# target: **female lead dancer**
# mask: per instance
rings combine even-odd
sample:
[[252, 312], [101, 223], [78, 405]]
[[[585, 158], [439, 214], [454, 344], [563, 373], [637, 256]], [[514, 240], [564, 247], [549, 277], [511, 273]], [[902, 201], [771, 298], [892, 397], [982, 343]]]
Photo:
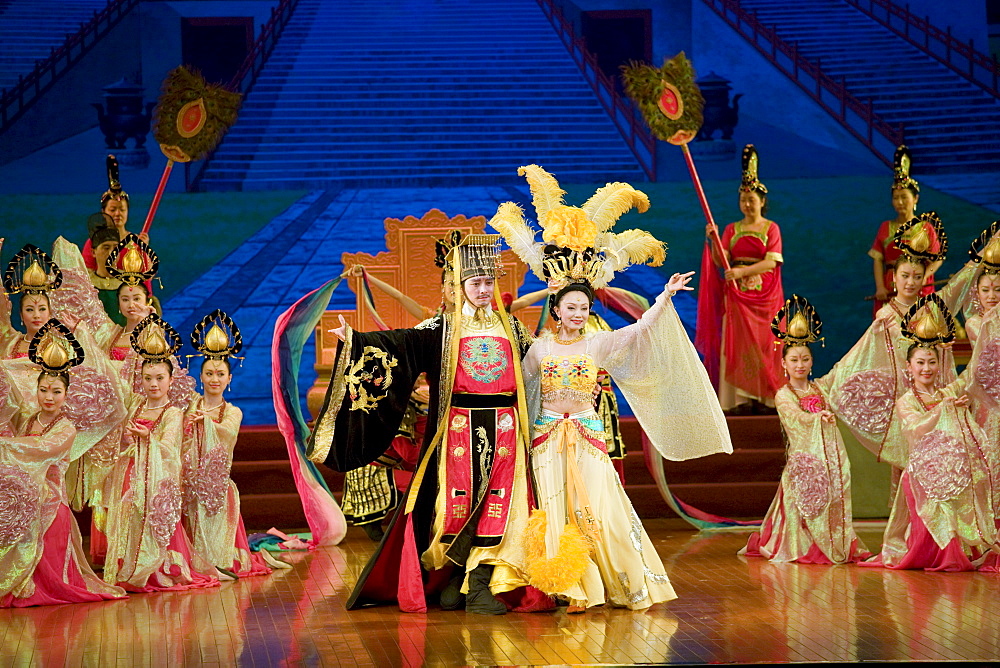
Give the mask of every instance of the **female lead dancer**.
[[813, 359], [809, 344], [820, 339], [822, 323], [812, 305], [803, 297], [794, 294], [777, 313], [771, 325], [775, 335], [782, 343], [783, 363], [788, 381], [776, 394], [775, 402], [787, 442], [786, 464], [777, 493], [759, 531], [753, 534], [740, 554], [765, 557], [773, 561], [821, 564], [848, 563], [868, 556], [853, 529], [850, 465], [843, 441], [822, 389], [823, 380], [810, 381]]
[[[671, 298], [676, 291], [686, 289], [693, 273], [674, 274], [652, 308], [636, 323], [612, 332], [582, 333], [594, 300], [593, 283], [603, 286], [616, 271], [634, 262], [663, 263], [664, 246], [647, 233], [633, 230], [617, 235], [608, 232], [619, 216], [635, 205], [642, 212], [649, 206], [646, 195], [621, 182], [601, 188], [581, 209], [561, 204], [562, 191], [552, 176], [533, 164], [520, 170], [528, 179], [546, 247], [535, 243], [519, 209], [512, 203], [503, 203], [491, 223], [541, 279], [568, 282], [556, 295], [551, 307], [560, 329], [534, 342], [524, 360], [524, 373], [535, 430], [529, 457], [537, 487], [537, 509], [529, 523], [527, 572], [532, 585], [568, 601], [572, 613], [606, 602], [638, 610], [676, 597], [663, 566], [628, 498], [608, 455], [603, 423], [594, 410], [593, 395], [602, 366], [620, 386], [657, 451], [675, 460], [731, 450], [725, 423], [706, 374], [673, 309]], [[655, 371], [670, 368], [669, 375]]]

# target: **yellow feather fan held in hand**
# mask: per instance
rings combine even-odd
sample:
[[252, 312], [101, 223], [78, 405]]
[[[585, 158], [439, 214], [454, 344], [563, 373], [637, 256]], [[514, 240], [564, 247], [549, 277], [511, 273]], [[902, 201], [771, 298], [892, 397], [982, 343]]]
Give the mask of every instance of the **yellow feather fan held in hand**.
[[582, 207], [567, 206], [563, 199], [565, 192], [554, 177], [537, 164], [519, 167], [518, 174], [526, 177], [542, 234], [543, 243], [535, 241], [535, 232], [524, 219], [523, 211], [513, 202], [502, 203], [489, 224], [504, 236], [510, 246], [541, 280], [545, 280], [543, 253], [545, 243], [578, 252], [591, 248], [595, 254], [588, 272], [593, 288], [605, 287], [616, 272], [632, 264], [647, 263], [651, 266], [660, 266], [666, 258], [666, 246], [647, 232], [633, 229], [616, 234], [610, 231], [620, 217], [633, 208], [642, 213], [650, 208], [648, 196], [626, 183], [610, 183], [597, 190]]

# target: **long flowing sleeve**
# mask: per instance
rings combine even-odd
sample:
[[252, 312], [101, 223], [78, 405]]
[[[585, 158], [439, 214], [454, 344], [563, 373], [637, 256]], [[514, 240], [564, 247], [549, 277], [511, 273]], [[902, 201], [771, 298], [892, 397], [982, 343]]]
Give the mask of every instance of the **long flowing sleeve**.
[[414, 328], [376, 332], [357, 332], [348, 328], [345, 339], [339, 346], [334, 361], [330, 384], [308, 445], [309, 460], [325, 464], [338, 471], [346, 472], [374, 461], [389, 448], [403, 419], [414, 386], [419, 375], [425, 371], [432, 386], [431, 419], [436, 415], [436, 388], [441, 364], [443, 332], [447, 324], [444, 316], [439, 316]]
[[684, 329], [670, 298], [664, 292], [638, 322], [615, 331], [593, 333], [590, 348], [598, 364], [608, 371], [618, 385], [654, 447], [665, 458], [671, 460], [685, 460], [722, 452], [732, 453], [732, 445], [726, 422], [706, 371]]
[[975, 299], [975, 290], [976, 280], [980, 271], [980, 266], [972, 262], [967, 262], [960, 270], [950, 277], [946, 285], [937, 291], [938, 296], [943, 300], [953, 314], [957, 314], [961, 310], [967, 318], [973, 314], [973, 303]]

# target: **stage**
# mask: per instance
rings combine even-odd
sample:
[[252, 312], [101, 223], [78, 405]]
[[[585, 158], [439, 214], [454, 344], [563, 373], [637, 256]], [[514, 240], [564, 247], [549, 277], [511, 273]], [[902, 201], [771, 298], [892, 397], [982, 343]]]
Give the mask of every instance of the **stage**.
[[[402, 614], [393, 606], [346, 612], [344, 602], [373, 545], [358, 528], [351, 528], [342, 545], [283, 555], [295, 568], [266, 577], [247, 578], [207, 590], [139, 595], [123, 601], [0, 611], [0, 665], [97, 665], [101, 666], [218, 665], [274, 666], [291, 665], [504, 665], [710, 663], [996, 660], [1000, 653], [1000, 618], [995, 613], [1000, 594], [1000, 577], [991, 574], [898, 572], [848, 566], [837, 567], [781, 565], [735, 556], [745, 541], [744, 533], [697, 533], [678, 520], [644, 521], [680, 598], [644, 612], [598, 608], [577, 616], [558, 612], [483, 617], [431, 608], [427, 614]], [[878, 547], [880, 526], [865, 524], [858, 533], [870, 548]]]

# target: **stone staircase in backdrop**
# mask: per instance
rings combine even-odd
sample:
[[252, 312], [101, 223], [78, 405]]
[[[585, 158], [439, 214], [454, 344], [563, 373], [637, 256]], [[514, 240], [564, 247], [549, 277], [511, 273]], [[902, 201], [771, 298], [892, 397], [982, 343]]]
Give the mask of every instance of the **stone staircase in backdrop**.
[[69, 34], [75, 33], [100, 10], [108, 4], [106, 0], [9, 0], [0, 3], [0, 89], [8, 89], [17, 84], [18, 78], [31, 72], [36, 62], [48, 58], [52, 49], [61, 45]]
[[821, 65], [824, 72], [835, 79], [842, 76], [848, 90], [861, 100], [872, 99], [874, 111], [889, 124], [905, 126], [905, 140], [913, 155], [913, 173], [919, 181], [926, 174], [997, 171], [1000, 167], [1000, 101], [863, 13], [842, 0], [740, 0], [741, 7], [756, 14], [761, 23], [775, 27], [779, 36], [789, 43], [797, 43], [799, 54]]
[[541, 164], [565, 182], [644, 181], [639, 165], [535, 0], [437, 0], [433, 2], [346, 3], [301, 0], [243, 106], [240, 117], [210, 161], [199, 185], [202, 190], [237, 190], [323, 188], [335, 183], [347, 187], [420, 185], [425, 186], [517, 182], [516, 168], [531, 161]]

